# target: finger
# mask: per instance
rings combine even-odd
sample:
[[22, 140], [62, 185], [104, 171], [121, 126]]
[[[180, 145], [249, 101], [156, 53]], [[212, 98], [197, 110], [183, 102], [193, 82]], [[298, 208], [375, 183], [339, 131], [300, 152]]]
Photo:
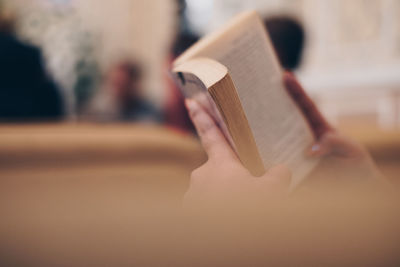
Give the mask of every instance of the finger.
[[324, 156], [333, 154], [337, 156], [341, 156], [348, 157], [356, 156], [363, 152], [363, 149], [356, 143], [346, 137], [334, 132], [327, 132], [320, 140], [320, 141], [312, 146], [309, 152], [309, 156]]
[[332, 130], [332, 128], [323, 116], [318, 109], [315, 104], [306, 93], [292, 73], [286, 72], [284, 75], [284, 83], [286, 88], [288, 92], [292, 98], [297, 104], [300, 109], [307, 120], [309, 124], [312, 129], [316, 139], [320, 139], [325, 133]]
[[238, 160], [235, 154], [224, 136], [215, 122], [210, 116], [196, 101], [189, 99], [185, 100], [185, 104], [189, 112], [190, 117], [193, 122], [201, 140], [203, 146], [209, 158], [209, 159], [222, 160], [220, 159], [229, 160]]
[[312, 145], [312, 146], [307, 153], [309, 155], [307, 156], [316, 157], [320, 157], [328, 155], [332, 152], [331, 145], [328, 143], [322, 141], [323, 139], [323, 137], [320, 141]]

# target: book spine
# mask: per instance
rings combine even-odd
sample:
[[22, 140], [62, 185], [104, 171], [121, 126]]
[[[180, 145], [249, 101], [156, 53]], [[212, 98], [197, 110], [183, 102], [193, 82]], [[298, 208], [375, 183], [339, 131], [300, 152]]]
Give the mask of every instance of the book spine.
[[244, 111], [233, 81], [228, 73], [222, 80], [209, 88], [208, 90], [225, 122], [235, 146], [236, 151], [241, 161], [252, 174], [259, 177], [265, 173], [265, 169], [247, 118]]

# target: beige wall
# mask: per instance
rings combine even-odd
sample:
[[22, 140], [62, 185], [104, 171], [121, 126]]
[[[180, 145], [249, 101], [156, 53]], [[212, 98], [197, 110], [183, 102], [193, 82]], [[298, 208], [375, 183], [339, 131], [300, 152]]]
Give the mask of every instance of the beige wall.
[[164, 85], [162, 79], [164, 65], [171, 40], [174, 33], [175, 25], [175, 8], [174, 1], [168, 0], [123, 0], [101, 1], [101, 5], [98, 0], [79, 0], [76, 4], [85, 23], [101, 34], [100, 62], [102, 63], [103, 69], [109, 67], [109, 65], [122, 58], [129, 57], [136, 59], [145, 64], [147, 76], [145, 85], [148, 90], [147, 95], [158, 103], [162, 100], [164, 93]]

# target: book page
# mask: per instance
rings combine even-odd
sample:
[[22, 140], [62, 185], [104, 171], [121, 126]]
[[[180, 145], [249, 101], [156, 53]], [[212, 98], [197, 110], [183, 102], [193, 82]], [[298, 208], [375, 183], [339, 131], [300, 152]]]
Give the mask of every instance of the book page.
[[305, 119], [296, 105], [283, 87], [282, 74], [279, 64], [261, 21], [256, 13], [250, 13], [238, 22], [220, 34], [218, 38], [214, 37], [210, 40], [205, 41], [197, 47], [195, 52], [189, 57], [209, 57], [218, 61], [227, 67], [236, 87], [241, 102], [266, 169], [278, 164], [287, 164], [293, 172], [294, 185], [298, 183], [313, 169], [317, 162], [305, 157], [305, 150], [312, 145], [314, 137]]

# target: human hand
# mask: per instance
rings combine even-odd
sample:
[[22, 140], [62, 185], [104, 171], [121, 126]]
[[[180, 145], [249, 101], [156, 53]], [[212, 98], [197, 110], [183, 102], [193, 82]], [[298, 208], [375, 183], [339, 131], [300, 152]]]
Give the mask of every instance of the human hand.
[[204, 165], [192, 172], [190, 186], [185, 196], [186, 202], [202, 204], [200, 203], [210, 202], [215, 204], [233, 200], [258, 200], [263, 198], [284, 196], [288, 193], [291, 179], [291, 172], [284, 166], [277, 166], [268, 170], [263, 176], [259, 177], [254, 176], [245, 168], [212, 118], [201, 106], [200, 104], [193, 100], [186, 100], [186, 107], [200, 137], [203, 146], [208, 156], [208, 160]]
[[325, 181], [336, 181], [340, 180], [355, 181], [359, 180], [366, 181], [375, 180], [373, 181], [383, 180], [379, 171], [366, 149], [356, 142], [341, 134], [331, 126], [327, 122], [311, 99], [307, 95], [295, 77], [290, 73], [284, 73], [284, 83], [287, 90], [290, 95], [296, 103], [307, 120], [314, 134], [316, 140], [315, 144], [311, 147], [307, 154], [311, 157], [321, 157], [321, 162], [311, 174], [308, 180], [313, 181], [322, 179]]

